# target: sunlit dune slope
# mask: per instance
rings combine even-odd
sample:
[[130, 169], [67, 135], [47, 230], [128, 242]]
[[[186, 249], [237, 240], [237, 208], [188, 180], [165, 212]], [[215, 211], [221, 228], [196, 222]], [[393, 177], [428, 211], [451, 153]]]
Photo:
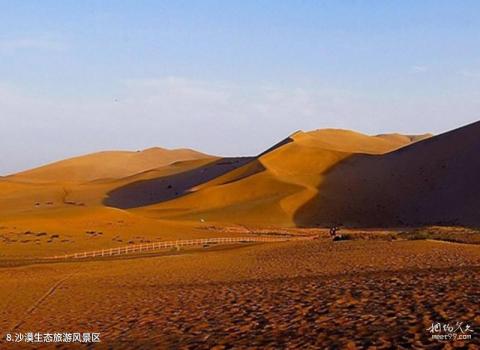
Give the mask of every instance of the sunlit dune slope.
[[394, 136], [368, 136], [345, 130], [326, 129], [309, 132], [297, 132], [277, 146], [241, 167], [193, 188], [184, 196], [175, 199], [133, 210], [138, 213], [159, 218], [217, 221], [236, 223], [244, 223], [295, 226], [295, 212], [318, 195], [318, 187], [324, 179], [324, 175], [338, 163], [356, 153], [380, 154], [399, 148], [412, 141], [410, 137], [401, 138]]
[[429, 133], [418, 135], [404, 135], [396, 133], [393, 133], [389, 134], [381, 134], [377, 135], [378, 138], [382, 138], [390, 142], [397, 142], [402, 145], [407, 144], [411, 142], [415, 142], [420, 141], [424, 139], [429, 138], [433, 136], [434, 135]]
[[219, 232], [206, 232], [198, 228], [196, 223], [173, 221], [169, 222], [139, 215], [120, 209], [105, 207], [102, 203], [103, 198], [108, 191], [131, 182], [137, 182], [151, 178], [166, 177], [201, 167], [213, 160], [209, 159], [182, 161], [117, 180], [100, 180], [84, 183], [29, 183], [0, 179], [0, 260], [4, 257], [44, 256], [119, 246], [123, 246], [130, 243], [139, 243], [160, 240], [186, 239], [201, 236], [223, 235]]
[[[152, 149], [141, 152], [104, 152], [63, 161], [0, 179], [0, 235], [11, 253], [27, 255], [39, 249], [54, 252], [72, 251], [81, 247], [109, 246], [142, 239], [180, 238], [195, 234], [201, 222], [212, 223], [288, 226], [316, 224], [319, 216], [313, 213], [317, 210], [316, 203], [332, 170], [355, 155], [376, 155], [395, 150], [418, 139], [409, 136], [395, 135], [368, 136], [348, 131], [328, 129], [309, 132], [297, 132], [256, 157], [230, 158], [216, 158], [189, 150], [171, 151]], [[97, 236], [89, 231], [102, 231], [103, 235]], [[312, 203], [312, 211], [305, 210]]]
[[180, 173], [184, 173], [203, 166], [213, 161], [217, 158], [206, 158], [184, 161], [178, 161], [168, 165], [146, 171], [133, 175], [118, 179], [105, 179], [86, 182], [59, 181], [55, 182], [32, 182], [20, 181], [15, 177], [0, 179], [0, 218], [8, 216], [21, 215], [38, 214], [39, 212], [50, 211], [61, 208], [65, 208], [71, 211], [81, 207], [103, 207], [102, 202], [107, 193], [116, 188], [120, 188], [130, 183], [138, 183], [145, 180], [168, 177]]
[[146, 241], [163, 239], [163, 240], [194, 237], [198, 235], [194, 226], [180, 222], [168, 222], [147, 218], [114, 208], [105, 207], [102, 202], [107, 192], [131, 182], [137, 182], [152, 178], [167, 177], [177, 173], [183, 173], [216, 160], [209, 157], [195, 160], [176, 161], [168, 165], [146, 171], [119, 179], [100, 179], [88, 182], [62, 181], [49, 182], [21, 181], [14, 177], [0, 178], [0, 259], [4, 256], [38, 256], [69, 253], [85, 249], [97, 249]]
[[335, 222], [358, 226], [410, 226], [437, 224], [480, 226], [480, 121], [444, 134], [424, 140], [387, 154], [374, 156], [359, 154], [350, 156], [327, 173], [323, 182], [317, 186], [318, 194], [300, 208], [295, 215], [295, 223], [299, 225], [311, 225]]
[[187, 192], [193, 187], [206, 182], [240, 167], [245, 164], [249, 163], [252, 159], [251, 157], [238, 157], [236, 158], [219, 158], [202, 164], [196, 167], [191, 167], [181, 172], [176, 172], [170, 175], [164, 174], [160, 177], [144, 179], [139, 181], [129, 178], [127, 184], [108, 193], [108, 197], [104, 201], [105, 205], [124, 209], [129, 208], [139, 207], [172, 199], [181, 196]]
[[208, 158], [212, 157], [196, 151], [188, 149], [177, 149], [171, 150], [160, 148], [151, 148], [145, 150], [136, 152], [128, 151], [108, 151], [95, 153], [68, 159], [57, 162], [9, 176], [8, 178], [14, 180], [28, 182], [57, 182], [61, 181], [76, 182], [81, 182], [102, 179], [116, 179], [121, 178], [167, 165], [177, 161]]
[[376, 154], [385, 153], [404, 146], [409, 143], [421, 140], [432, 136], [431, 134], [417, 135], [385, 134], [374, 136], [370, 136], [349, 130], [337, 129], [322, 129], [314, 131], [294, 133], [293, 137], [297, 143], [303, 146], [307, 146], [337, 151], [352, 153], [365, 153]]

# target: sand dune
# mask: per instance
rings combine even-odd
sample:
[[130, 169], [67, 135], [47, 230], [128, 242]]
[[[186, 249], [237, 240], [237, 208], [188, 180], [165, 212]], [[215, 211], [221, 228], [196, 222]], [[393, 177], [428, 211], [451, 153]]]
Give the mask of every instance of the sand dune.
[[477, 195], [480, 189], [477, 180], [480, 166], [476, 153], [479, 147], [480, 124], [477, 123], [440, 136], [387, 134], [370, 136], [350, 131], [331, 129], [295, 133], [256, 157], [236, 158], [216, 158], [189, 150], [174, 150], [152, 149], [140, 152], [106, 152], [70, 159], [0, 179], [0, 216], [8, 230], [60, 230], [59, 225], [49, 225], [46, 221], [61, 222], [66, 217], [71, 223], [71, 234], [74, 238], [85, 234], [97, 220], [102, 222], [112, 216], [107, 229], [110, 241], [115, 235], [115, 230], [124, 230], [123, 223], [128, 223], [129, 235], [137, 228], [143, 232], [157, 232], [169, 222], [172, 227], [186, 225], [187, 229], [179, 229], [178, 232], [186, 232], [199, 225], [212, 223], [260, 226], [322, 226], [338, 223], [355, 226], [392, 226], [434, 224], [451, 224], [478, 225]]
[[103, 207], [102, 201], [108, 192], [116, 188], [121, 188], [129, 183], [135, 183], [154, 178], [170, 176], [174, 174], [186, 172], [212, 162], [212, 158], [205, 158], [185, 161], [180, 161], [161, 167], [118, 179], [101, 179], [88, 182], [73, 182], [69, 181], [43, 182], [31, 182], [21, 181], [14, 176], [7, 179], [0, 179], [0, 217], [10, 217], [13, 215], [29, 215], [29, 213], [36, 214], [46, 211], [61, 209], [75, 210], [76, 208], [85, 206], [92, 207]]
[[292, 138], [298, 143], [304, 146], [308, 146], [325, 149], [353, 153], [363, 153], [376, 154], [385, 153], [404, 146], [409, 143], [418, 141], [432, 136], [431, 134], [415, 135], [387, 134], [383, 134], [375, 136], [370, 136], [349, 130], [337, 129], [321, 129], [308, 132], [298, 132], [292, 135]]
[[56, 182], [61, 181], [76, 182], [91, 181], [101, 179], [116, 179], [132, 175], [152, 169], [164, 166], [177, 161], [207, 158], [211, 158], [211, 156], [189, 149], [180, 149], [170, 150], [156, 147], [137, 152], [127, 151], [108, 151], [95, 153], [64, 160], [15, 174], [8, 177], [9, 179], [27, 182]]
[[108, 197], [104, 201], [104, 205], [120, 208], [128, 208], [139, 207], [172, 199], [185, 194], [193, 187], [210, 180], [250, 162], [253, 159], [249, 157], [240, 158], [220, 158], [207, 163], [201, 166], [190, 169], [179, 173], [175, 173], [169, 176], [164, 176], [138, 181], [133, 181], [108, 193]]
[[[60, 162], [0, 180], [0, 284], [0, 333], [63, 330], [101, 333], [102, 343], [114, 348], [224, 348], [233, 347], [286, 348], [436, 348], [445, 345], [431, 338], [427, 327], [441, 319], [469, 323], [475, 330], [479, 322], [475, 295], [479, 287], [479, 245], [467, 244], [478, 242], [478, 230], [451, 227], [374, 229], [379, 226], [402, 226], [432, 224], [479, 226], [480, 122], [436, 137], [392, 134], [369, 136], [343, 130], [321, 130], [295, 133], [254, 158], [216, 158], [197, 153], [153, 150], [141, 152], [102, 153]], [[38, 258], [146, 243], [181, 239], [290, 233], [315, 235], [317, 239], [277, 243], [195, 247], [146, 255], [114, 256], [107, 260], [44, 262]], [[326, 229], [312, 227], [336, 223], [367, 228], [343, 228], [341, 232], [347, 240], [332, 242]], [[452, 342], [453, 347], [477, 348], [478, 338]], [[453, 239], [463, 244], [435, 241], [431, 239]], [[43, 343], [36, 347], [50, 349], [52, 344]]]
[[365, 155], [352, 155], [336, 166], [327, 174], [323, 183], [318, 186], [318, 195], [305, 204], [295, 215], [295, 222], [300, 225], [322, 224], [333, 221], [358, 226], [409, 226], [433, 224], [464, 225], [480, 226], [480, 184], [478, 180], [480, 173], [480, 159], [477, 154], [480, 147], [480, 121], [450, 132], [422, 141], [388, 154], [375, 156]]
[[151, 216], [177, 219], [219, 221], [238, 223], [271, 224], [290, 226], [295, 225], [295, 212], [317, 195], [319, 186], [325, 174], [336, 164], [356, 153], [380, 154], [397, 149], [415, 140], [427, 137], [426, 135], [416, 138], [393, 135], [369, 136], [346, 130], [327, 129], [308, 132], [297, 132], [243, 166], [191, 189], [187, 195], [165, 202], [139, 209], [136, 212]]
[[[144, 152], [110, 152], [82, 157], [53, 164], [18, 175], [0, 178], [0, 256], [39, 256], [52, 253], [65, 253], [84, 248], [93, 249], [152, 239], [174, 239], [180, 237], [195, 237], [196, 228], [179, 222], [170, 223], [154, 219], [150, 219], [121, 210], [104, 206], [102, 202], [107, 192], [130, 183], [181, 173], [200, 167], [217, 159], [192, 151], [171, 151], [149, 150]], [[107, 162], [106, 169], [102, 169], [102, 159], [107, 158], [110, 153], [113, 162]], [[71, 178], [62, 172], [64, 168], [77, 173]], [[118, 178], [104, 178], [108, 172], [110, 176], [121, 176], [142, 170], [141, 172]], [[197, 159], [179, 160], [183, 157], [201, 157]], [[153, 169], [157, 164], [167, 164]], [[163, 158], [157, 158], [163, 154], [167, 155]], [[122, 161], [126, 168], [121, 168]], [[95, 179], [90, 182], [85, 179]]]

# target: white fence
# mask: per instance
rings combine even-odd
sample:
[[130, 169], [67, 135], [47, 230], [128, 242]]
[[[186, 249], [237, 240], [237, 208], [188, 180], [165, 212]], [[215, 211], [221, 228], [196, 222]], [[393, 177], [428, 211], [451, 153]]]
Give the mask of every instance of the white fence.
[[264, 237], [258, 236], [256, 237], [237, 237], [215, 238], [211, 238], [183, 240], [155, 242], [124, 246], [120, 247], [75, 253], [48, 257], [45, 259], [72, 259], [87, 258], [108, 257], [120, 255], [145, 252], [154, 251], [162, 249], [174, 248], [178, 248], [186, 246], [199, 246], [211, 244], [247, 243], [250, 242], [281, 242], [297, 240], [310, 240], [315, 238], [315, 236], [294, 236], [272, 237]]

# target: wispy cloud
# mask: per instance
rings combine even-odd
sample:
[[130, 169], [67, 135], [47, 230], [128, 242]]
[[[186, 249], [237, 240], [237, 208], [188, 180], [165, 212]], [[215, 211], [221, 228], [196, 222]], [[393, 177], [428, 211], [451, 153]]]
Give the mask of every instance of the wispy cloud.
[[12, 53], [23, 50], [39, 50], [58, 51], [62, 51], [66, 49], [65, 43], [60, 41], [49, 38], [32, 38], [25, 37], [21, 38], [5, 39], [0, 39], [0, 53]]
[[469, 78], [479, 79], [480, 77], [480, 71], [463, 70], [459, 72], [460, 75], [464, 77]]
[[424, 65], [415, 65], [411, 67], [410, 70], [413, 73], [424, 73], [428, 71], [428, 67]]
[[191, 147], [211, 154], [230, 155], [249, 155], [258, 153], [289, 134], [299, 129], [308, 130], [326, 127], [346, 128], [375, 134], [388, 131], [419, 132], [446, 130], [467, 122], [475, 116], [480, 106], [480, 100], [470, 97], [440, 99], [423, 95], [407, 96], [380, 96], [352, 90], [343, 90], [332, 87], [315, 88], [256, 85], [239, 85], [228, 82], [204, 81], [178, 77], [162, 77], [149, 79], [134, 79], [122, 81], [103, 94], [91, 94], [87, 92], [80, 96], [54, 96], [31, 94], [13, 86], [0, 83], [0, 123], [3, 133], [0, 139], [0, 151], [16, 156], [0, 158], [0, 174], [25, 168], [74, 155], [106, 149], [137, 149], [158, 146], [174, 148], [179, 147]]
[[[228, 155], [249, 155], [258, 153], [298, 129], [310, 130], [324, 126], [341, 127], [357, 127], [348, 123], [349, 117], [360, 109], [358, 98], [338, 91], [275, 87], [271, 86], [246, 86], [214, 81], [202, 81], [178, 77], [127, 80], [115, 87], [116, 93], [110, 92], [101, 95], [69, 96], [50, 96], [34, 94], [0, 83], [0, 120], [5, 136], [0, 139], [0, 150], [17, 154], [15, 165], [11, 159], [0, 159], [0, 174], [21, 169], [73, 155], [107, 149], [139, 149], [157, 145], [170, 148], [189, 147], [213, 154]], [[18, 140], [20, 134], [23, 142]]]

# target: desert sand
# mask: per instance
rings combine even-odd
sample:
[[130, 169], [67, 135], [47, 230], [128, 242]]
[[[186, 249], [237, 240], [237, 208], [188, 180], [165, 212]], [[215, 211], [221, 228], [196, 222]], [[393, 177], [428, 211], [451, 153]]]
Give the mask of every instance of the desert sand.
[[[12, 332], [101, 332], [100, 348], [130, 349], [289, 348], [295, 349], [320, 348], [422, 348], [441, 349], [456, 346], [473, 349], [480, 347], [478, 334], [468, 341], [445, 342], [431, 339], [427, 328], [434, 322], [466, 322], [476, 329], [480, 329], [479, 296], [480, 249], [478, 188], [480, 122], [438, 136], [387, 134], [369, 136], [346, 130], [328, 129], [294, 133], [257, 156], [222, 158], [191, 150], [168, 150], [157, 148], [136, 152], [102, 152], [70, 159], [0, 178], [0, 335]], [[52, 256], [147, 243], [182, 239], [241, 236], [317, 237], [313, 240], [272, 243], [246, 243], [200, 246], [99, 259], [46, 260]], [[332, 242], [326, 228], [340, 224], [344, 240]], [[28, 348], [71, 348], [72, 344], [22, 344]], [[18, 344], [2, 343], [1, 348], [18, 348]]]
[[[1, 331], [82, 332], [100, 332], [104, 348], [189, 349], [232, 348], [352, 348], [417, 348], [442, 349], [447, 343], [431, 339], [428, 329], [432, 322], [467, 322], [475, 328], [480, 324], [480, 314], [478, 310], [480, 271], [480, 246], [426, 241], [346, 241], [339, 244], [325, 239], [315, 241], [248, 245], [183, 251], [165, 256], [99, 261], [46, 264], [0, 269], [2, 288], [0, 327]], [[448, 346], [463, 346], [473, 349], [480, 345], [480, 338], [467, 341], [448, 342]], [[50, 343], [38, 348], [54, 348]], [[56, 348], [70, 348], [65, 344]]]
[[[312, 213], [315, 219], [310, 221], [303, 219], [303, 214], [315, 199], [323, 195], [323, 185], [327, 179], [328, 173], [346, 160], [358, 154], [380, 156], [404, 146], [430, 137], [432, 135], [406, 136], [395, 134], [369, 136], [345, 130], [326, 129], [309, 132], [296, 132], [277, 146], [259, 155], [243, 166], [193, 188], [187, 195], [174, 200], [164, 201], [139, 208], [135, 212], [154, 217], [196, 220], [200, 219], [230, 223], [246, 223], [257, 225], [308, 226], [314, 224], [328, 225], [341, 214], [321, 222], [316, 221], [316, 213]], [[125, 208], [125, 203], [118, 199], [120, 194], [116, 191], [113, 197], [105, 202], [111, 206]], [[127, 191], [131, 187], [127, 185], [118, 191]], [[195, 203], [202, 203], [201, 207]], [[354, 206], [361, 203], [353, 203]]]
[[178, 149], [170, 150], [157, 147], [152, 148], [140, 151], [105, 151], [72, 158], [15, 174], [6, 178], [28, 182], [52, 182], [65, 181], [69, 182], [84, 181], [82, 182], [105, 179], [116, 179], [136, 174], [170, 164], [176, 161], [210, 158], [214, 157], [189, 149]]
[[317, 187], [326, 171], [353, 152], [383, 153], [414, 141], [414, 137], [395, 135], [368, 136], [349, 131], [329, 129], [310, 132], [297, 132], [256, 157], [221, 158], [186, 149], [172, 150], [153, 148], [138, 152], [102, 152], [69, 159], [4, 177], [0, 179], [0, 242], [3, 246], [0, 256], [41, 256], [66, 253], [89, 249], [105, 248], [133, 242], [195, 237], [202, 226], [207, 224], [234, 225], [252, 224], [256, 226], [295, 227], [295, 213], [318, 193]]

